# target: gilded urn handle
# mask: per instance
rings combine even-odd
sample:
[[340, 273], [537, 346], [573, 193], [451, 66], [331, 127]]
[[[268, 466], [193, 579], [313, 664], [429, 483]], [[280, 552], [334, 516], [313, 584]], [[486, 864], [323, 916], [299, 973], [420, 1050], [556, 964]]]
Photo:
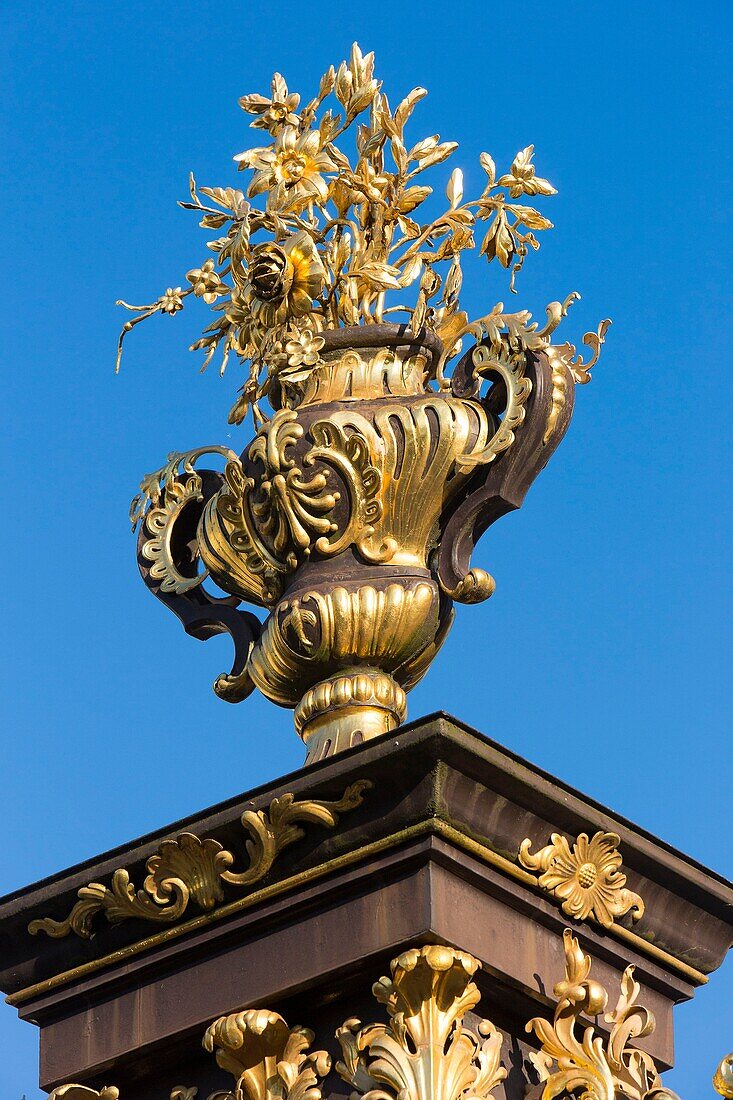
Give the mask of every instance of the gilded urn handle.
[[[456, 601], [470, 603], [479, 602], [492, 594], [495, 586], [488, 572], [470, 565], [473, 550], [486, 529], [505, 514], [520, 507], [530, 486], [547, 463], [562, 439], [571, 420], [574, 400], [574, 377], [565, 360], [550, 346], [547, 351], [525, 352], [523, 378], [529, 392], [521, 403], [510, 443], [485, 465], [479, 466], [466, 492], [444, 519], [435, 565], [440, 587]], [[500, 375], [483, 398], [479, 394], [481, 380], [475, 369], [476, 348], [471, 348], [458, 362], [451, 379], [451, 390], [458, 397], [478, 399], [489, 416], [504, 423], [510, 414], [510, 396], [506, 379]]]
[[228, 702], [240, 702], [255, 688], [245, 671], [252, 647], [260, 635], [262, 627], [256, 615], [239, 609], [241, 600], [235, 596], [217, 597], [207, 592], [202, 583], [208, 574], [201, 571], [197, 532], [200, 519], [207, 505], [223, 486], [225, 477], [218, 471], [193, 469], [200, 454], [215, 452], [231, 457], [224, 448], [202, 448], [196, 451], [170, 455], [167, 465], [144, 480], [130, 510], [133, 529], [139, 524], [137, 547], [137, 565], [144, 583], [151, 593], [179, 619], [187, 634], [203, 642], [221, 633], [229, 633], [234, 644], [234, 660], [230, 672], [217, 677], [213, 687], [217, 695]]

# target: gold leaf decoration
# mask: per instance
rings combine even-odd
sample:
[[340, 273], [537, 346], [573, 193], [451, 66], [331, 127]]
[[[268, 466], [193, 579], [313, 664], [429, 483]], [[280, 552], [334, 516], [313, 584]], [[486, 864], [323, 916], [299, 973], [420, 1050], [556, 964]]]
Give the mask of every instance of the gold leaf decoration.
[[110, 887], [94, 882], [78, 889], [78, 900], [67, 917], [60, 921], [47, 917], [31, 921], [27, 929], [32, 935], [42, 932], [53, 938], [62, 938], [72, 933], [87, 940], [94, 935], [94, 920], [101, 912], [112, 925], [133, 918], [169, 924], [181, 919], [191, 901], [201, 910], [211, 910], [225, 899], [222, 883], [240, 887], [253, 885], [267, 875], [281, 851], [305, 836], [304, 824], [316, 824], [326, 828], [335, 828], [340, 814], [354, 809], [362, 803], [364, 792], [372, 786], [369, 780], [361, 780], [349, 786], [338, 801], [296, 800], [292, 793], [273, 799], [267, 811], [245, 810], [240, 822], [248, 834], [245, 847], [249, 865], [242, 871], [232, 870], [236, 857], [213, 838], [200, 839], [190, 832], [181, 833], [174, 839], [163, 841], [157, 853], [149, 858], [146, 865], [148, 873], [141, 890], [136, 889], [125, 869], [114, 871]]
[[529, 1095], [545, 1100], [578, 1095], [587, 1100], [617, 1100], [622, 1097], [632, 1100], [679, 1100], [674, 1093], [664, 1087], [651, 1055], [629, 1043], [651, 1034], [656, 1026], [653, 1014], [637, 1003], [640, 987], [633, 977], [634, 969], [631, 965], [624, 971], [619, 999], [614, 1011], [606, 1014], [605, 1019], [612, 1027], [607, 1043], [590, 1025], [582, 1028], [581, 1017], [594, 1017], [605, 1011], [609, 997], [604, 987], [590, 978], [591, 960], [581, 949], [577, 940], [568, 929], [564, 931], [565, 977], [553, 988], [557, 1002], [552, 1023], [542, 1018], [534, 1018], [525, 1026], [528, 1032], [534, 1032], [541, 1045], [540, 1052], [529, 1055], [542, 1084]]
[[[179, 1085], [174, 1087], [171, 1091], [169, 1100], [196, 1100], [199, 1089], [195, 1086], [183, 1086]], [[216, 1090], [208, 1095], [207, 1100], [235, 1100], [233, 1093], [226, 1090]]]
[[733, 1100], [733, 1054], [724, 1057], [717, 1068], [713, 1078], [713, 1085], [717, 1093], [728, 1100]]
[[349, 1018], [337, 1032], [343, 1059], [336, 1064], [336, 1072], [355, 1090], [353, 1095], [395, 1100], [480, 1100], [494, 1095], [493, 1090], [507, 1075], [500, 1063], [502, 1037], [487, 1020], [480, 1022], [478, 1036], [463, 1027], [463, 1017], [477, 1005], [481, 995], [472, 979], [481, 964], [471, 955], [448, 947], [433, 945], [409, 950], [391, 962], [391, 978], [383, 977], [372, 987], [376, 999], [386, 1007], [390, 1022], [361, 1026], [358, 1020]]
[[83, 1085], [72, 1083], [68, 1083], [54, 1089], [49, 1095], [49, 1100], [119, 1100], [119, 1090], [113, 1086], [104, 1086], [99, 1091]]
[[331, 1059], [325, 1051], [308, 1052], [314, 1037], [313, 1032], [298, 1025], [291, 1029], [279, 1014], [263, 1009], [250, 1009], [216, 1019], [206, 1031], [203, 1044], [207, 1051], [216, 1053], [217, 1064], [236, 1079], [236, 1100], [322, 1100], [319, 1082], [330, 1071]]
[[540, 888], [561, 901], [563, 912], [577, 920], [592, 918], [605, 927], [611, 927], [615, 918], [631, 912], [633, 921], [640, 919], [644, 912], [644, 902], [639, 895], [626, 888], [626, 877], [621, 870], [622, 858], [618, 848], [620, 840], [617, 834], [598, 831], [590, 841], [586, 833], [580, 834], [572, 846], [565, 837], [557, 833], [552, 834], [550, 843], [535, 854], [531, 853], [532, 840], [526, 838], [519, 848], [519, 862], [530, 871], [541, 872], [537, 883]]

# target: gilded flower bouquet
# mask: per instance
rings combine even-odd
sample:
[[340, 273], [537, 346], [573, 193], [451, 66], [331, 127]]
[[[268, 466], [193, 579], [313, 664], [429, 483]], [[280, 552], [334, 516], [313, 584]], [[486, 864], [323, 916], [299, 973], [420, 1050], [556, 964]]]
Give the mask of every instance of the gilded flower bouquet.
[[[418, 212], [433, 190], [419, 181], [425, 171], [446, 161], [458, 146], [434, 135], [409, 145], [404, 130], [426, 89], [414, 88], [393, 110], [373, 72], [374, 58], [353, 45], [350, 60], [324, 73], [316, 96], [301, 109], [299, 95], [290, 92], [281, 74], [274, 74], [270, 96], [244, 95], [239, 105], [253, 117], [252, 126], [269, 134], [270, 143], [235, 156], [239, 169], [253, 173], [247, 189], [200, 187], [190, 177], [190, 199], [179, 205], [199, 212], [203, 229], [226, 231], [207, 245], [213, 255], [185, 275], [189, 286], [170, 288], [149, 306], [124, 306], [138, 314], [123, 327], [118, 346], [118, 369], [124, 337], [137, 323], [156, 313], [177, 314], [191, 294], [210, 305], [217, 317], [191, 349], [205, 351], [204, 368], [220, 351], [222, 373], [231, 354], [250, 364], [248, 377], [230, 414], [230, 422], [241, 423], [251, 405], [257, 425], [264, 419], [257, 402], [267, 395], [277, 407], [296, 402], [301, 385], [319, 361], [324, 329], [400, 320], [414, 333], [429, 332], [439, 337], [444, 351], [436, 373], [443, 385], [442, 368], [467, 333], [488, 342], [501, 357], [548, 346], [548, 338], [577, 295], [548, 306], [548, 323], [541, 331], [526, 311], [505, 315], [502, 304], [474, 323], [460, 310], [461, 254], [475, 247], [474, 232], [482, 222], [481, 253], [510, 271], [510, 290], [529, 250], [540, 248], [535, 234], [553, 224], [534, 207], [515, 200], [556, 193], [549, 182], [535, 173], [532, 145], [518, 152], [508, 172], [498, 177], [493, 160], [486, 152], [480, 156], [487, 183], [477, 199], [464, 201], [462, 171], [456, 167], [446, 184], [446, 209], [433, 219], [421, 223]], [[586, 339], [597, 357], [607, 321]], [[350, 157], [337, 142], [350, 130], [356, 152]], [[586, 382], [588, 365], [576, 361], [575, 379]], [[568, 363], [576, 350], [566, 344]]]

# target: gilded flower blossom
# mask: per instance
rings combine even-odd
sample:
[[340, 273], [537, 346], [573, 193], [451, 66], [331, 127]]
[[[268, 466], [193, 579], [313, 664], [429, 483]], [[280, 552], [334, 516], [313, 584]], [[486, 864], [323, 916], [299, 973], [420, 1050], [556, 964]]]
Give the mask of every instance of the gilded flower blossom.
[[289, 367], [296, 368], [301, 366], [312, 367], [318, 363], [320, 358], [320, 352], [324, 345], [325, 341], [323, 337], [314, 333], [309, 329], [304, 329], [291, 337], [285, 344], [285, 351], [287, 355], [287, 363]]
[[592, 917], [605, 927], [610, 927], [614, 922], [614, 918], [632, 912], [632, 919], [638, 920], [644, 912], [644, 904], [640, 896], [625, 888], [626, 877], [621, 870], [622, 858], [618, 848], [619, 838], [616, 834], [597, 832], [590, 841], [585, 833], [580, 834], [571, 848], [566, 838], [553, 832], [550, 845], [531, 855], [531, 839], [523, 841], [519, 853], [519, 862], [530, 870], [543, 872], [538, 879], [538, 886], [563, 901], [562, 911], [580, 921]]
[[319, 294], [325, 281], [325, 269], [312, 238], [305, 231], [301, 231], [280, 244], [261, 244], [252, 249], [247, 279], [244, 289], [245, 300], [253, 318], [260, 327], [269, 328], [282, 323], [291, 317], [303, 316], [311, 311], [313, 301]]
[[297, 126], [300, 121], [296, 113], [301, 97], [296, 93], [290, 94], [284, 79], [279, 73], [275, 73], [272, 80], [270, 98], [254, 94], [244, 96], [240, 98], [239, 105], [246, 112], [257, 116], [251, 124], [255, 128], [267, 129], [274, 134], [278, 128], [284, 125]]
[[273, 147], [253, 150], [235, 157], [242, 168], [251, 167], [256, 170], [248, 191], [250, 197], [267, 191], [267, 205], [269, 209], [297, 211], [312, 203], [324, 204], [328, 197], [328, 185], [323, 175], [337, 172], [337, 165], [328, 153], [322, 147], [319, 131], [312, 130], [299, 135], [294, 127], [286, 125], [278, 135]]
[[161, 312], [173, 315], [183, 309], [183, 303], [181, 291], [181, 286], [174, 288], [167, 288], [164, 294], [159, 298], [158, 303]]
[[207, 304], [211, 304], [220, 296], [229, 292], [229, 287], [221, 281], [219, 275], [215, 270], [214, 260], [210, 258], [205, 261], [201, 268], [193, 269], [186, 274], [186, 278], [191, 285], [195, 296], [203, 299]]
[[535, 167], [532, 161], [535, 146], [531, 145], [517, 153], [509, 172], [498, 180], [498, 187], [507, 187], [511, 197], [516, 198], [523, 194], [532, 195], [552, 195], [557, 193], [555, 188], [545, 179], [537, 176]]

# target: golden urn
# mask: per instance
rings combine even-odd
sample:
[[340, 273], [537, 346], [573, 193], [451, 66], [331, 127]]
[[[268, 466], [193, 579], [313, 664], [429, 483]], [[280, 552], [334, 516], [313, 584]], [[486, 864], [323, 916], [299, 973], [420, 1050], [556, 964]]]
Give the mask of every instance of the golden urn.
[[[520, 151], [506, 174], [498, 176], [491, 156], [481, 154], [486, 187], [476, 199], [465, 200], [460, 168], [450, 174], [443, 203], [436, 204], [422, 174], [452, 156], [456, 144], [431, 137], [410, 145], [404, 130], [425, 89], [415, 89], [393, 110], [373, 72], [373, 58], [354, 47], [350, 59], [323, 75], [316, 96], [304, 106], [276, 73], [269, 96], [247, 95], [239, 102], [269, 142], [234, 158], [251, 176], [247, 190], [190, 186], [190, 199], [180, 205], [199, 212], [203, 228], [223, 233], [208, 246], [213, 255], [186, 274], [187, 288], [171, 288], [124, 325], [118, 349], [132, 326], [155, 313], [176, 314], [192, 296], [211, 306], [216, 318], [193, 347], [249, 366], [229, 421], [239, 425], [251, 410], [256, 434], [240, 454], [218, 446], [171, 454], [166, 465], [145, 478], [131, 508], [142, 576], [150, 589], [179, 616], [188, 632], [201, 639], [226, 630], [235, 639], [235, 665], [213, 685], [222, 698], [237, 703], [256, 687], [273, 702], [294, 709], [296, 727], [313, 761], [395, 728], [406, 716], [406, 692], [423, 677], [451, 626], [453, 602], [480, 602], [493, 593], [493, 578], [470, 563], [475, 542], [493, 521], [517, 506], [565, 433], [572, 411], [574, 384], [588, 381], [609, 322], [583, 338], [593, 355], [584, 363], [571, 344], [553, 345], [551, 336], [577, 295], [550, 304], [542, 327], [525, 311], [507, 313], [501, 303], [474, 322], [459, 308], [463, 256], [484, 228], [480, 252], [511, 272], [511, 289], [529, 251], [540, 247], [535, 233], [552, 225], [525, 197], [552, 195], [555, 189], [535, 171], [532, 146]], [[238, 606], [240, 600], [266, 610], [265, 623]], [[214, 598], [204, 587], [207, 577], [231, 596]], [[221, 470], [199, 467], [202, 457], [218, 459]]]

